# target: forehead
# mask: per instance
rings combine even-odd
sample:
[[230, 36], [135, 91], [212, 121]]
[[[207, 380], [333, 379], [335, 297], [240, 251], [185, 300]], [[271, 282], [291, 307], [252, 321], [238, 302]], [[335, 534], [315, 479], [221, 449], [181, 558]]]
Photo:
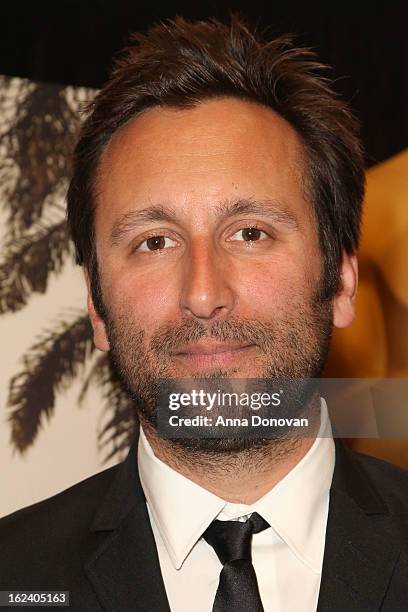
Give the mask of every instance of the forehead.
[[196, 213], [202, 210], [208, 211], [226, 198], [247, 197], [272, 198], [290, 205], [305, 207], [302, 182], [303, 166], [303, 148], [300, 138], [290, 124], [269, 108], [253, 103], [230, 98], [223, 98], [204, 102], [190, 109], [177, 109], [166, 107], [156, 107], [146, 111], [119, 130], [112, 138], [102, 155], [99, 167], [96, 223], [106, 222], [117, 213], [121, 213], [151, 204], [171, 204], [187, 210], [192, 204]]

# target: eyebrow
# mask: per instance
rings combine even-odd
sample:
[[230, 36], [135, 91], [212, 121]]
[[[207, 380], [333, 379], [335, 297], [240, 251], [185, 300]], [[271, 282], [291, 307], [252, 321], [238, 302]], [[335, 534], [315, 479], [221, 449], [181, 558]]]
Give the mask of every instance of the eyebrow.
[[[268, 199], [259, 201], [251, 198], [233, 200], [227, 200], [216, 205], [215, 209], [217, 218], [221, 221], [237, 215], [250, 214], [260, 214], [273, 220], [277, 224], [284, 225], [291, 229], [298, 230], [299, 224], [296, 216], [281, 203], [275, 200]], [[153, 205], [142, 209], [129, 212], [120, 217], [113, 225], [110, 236], [112, 246], [116, 246], [123, 241], [127, 234], [149, 222], [162, 222], [177, 223], [178, 219], [177, 213], [172, 207], [163, 205]]]
[[155, 222], [164, 221], [174, 223], [177, 217], [175, 210], [167, 206], [159, 205], [155, 205], [136, 211], [132, 211], [123, 215], [113, 224], [110, 236], [112, 245], [117, 245], [125, 238], [128, 233], [137, 228], [144, 225], [149, 222]]

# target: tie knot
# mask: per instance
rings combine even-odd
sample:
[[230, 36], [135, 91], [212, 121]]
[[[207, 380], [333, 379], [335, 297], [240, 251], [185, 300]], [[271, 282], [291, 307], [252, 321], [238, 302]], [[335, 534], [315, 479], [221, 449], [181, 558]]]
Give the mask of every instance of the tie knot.
[[236, 560], [243, 559], [251, 560], [251, 545], [253, 533], [257, 533], [269, 527], [269, 525], [258, 513], [252, 513], [250, 517], [246, 522], [234, 521], [223, 521], [217, 520], [213, 521], [204, 533], [203, 537], [214, 549], [222, 564]]

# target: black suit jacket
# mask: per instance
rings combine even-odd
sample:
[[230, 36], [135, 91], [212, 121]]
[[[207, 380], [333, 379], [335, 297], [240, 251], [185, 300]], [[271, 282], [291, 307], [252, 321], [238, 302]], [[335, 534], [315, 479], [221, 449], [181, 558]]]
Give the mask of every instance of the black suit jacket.
[[[105, 610], [111, 612], [170, 612], [161, 572], [156, 547], [138, 474], [135, 444], [125, 461], [88, 479], [49, 499], [18, 511], [0, 520], [0, 590], [70, 590], [71, 611], [87, 612]], [[408, 473], [379, 460], [354, 453], [336, 441], [336, 462], [330, 497], [329, 513], [318, 612], [408, 612]]]

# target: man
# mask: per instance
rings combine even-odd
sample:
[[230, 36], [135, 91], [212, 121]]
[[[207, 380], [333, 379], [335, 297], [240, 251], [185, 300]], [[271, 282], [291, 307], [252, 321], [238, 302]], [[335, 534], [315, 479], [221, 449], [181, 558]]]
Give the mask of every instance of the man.
[[394, 611], [406, 609], [408, 602], [407, 511], [408, 482], [406, 473], [383, 462], [351, 453], [333, 440], [325, 402], [304, 406], [316, 418], [314, 436], [247, 437], [161, 437], [158, 432], [158, 379], [263, 379], [274, 377], [297, 380], [320, 377], [325, 364], [333, 325], [342, 328], [352, 323], [357, 282], [356, 259], [364, 185], [362, 156], [355, 121], [346, 107], [332, 93], [311, 53], [293, 47], [288, 37], [262, 43], [235, 18], [228, 27], [215, 21], [190, 24], [181, 19], [155, 27], [126, 52], [94, 103], [76, 149], [74, 172], [68, 195], [68, 220], [89, 289], [88, 306], [97, 349], [110, 352], [127, 391], [135, 399], [141, 432], [124, 463], [95, 476], [54, 497], [1, 520], [0, 586], [4, 590], [68, 590], [72, 610], [163, 611]]

